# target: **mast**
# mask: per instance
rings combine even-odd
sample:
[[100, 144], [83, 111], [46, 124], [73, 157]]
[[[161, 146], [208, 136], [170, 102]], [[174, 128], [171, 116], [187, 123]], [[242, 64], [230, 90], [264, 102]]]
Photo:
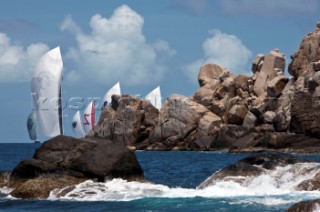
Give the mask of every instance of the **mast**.
[[61, 93], [62, 95], [61, 88], [62, 85], [60, 85], [59, 94], [58, 102], [59, 106], [58, 110], [59, 118], [60, 134], [61, 135], [63, 135], [64, 134], [63, 129], [63, 117], [62, 106]]

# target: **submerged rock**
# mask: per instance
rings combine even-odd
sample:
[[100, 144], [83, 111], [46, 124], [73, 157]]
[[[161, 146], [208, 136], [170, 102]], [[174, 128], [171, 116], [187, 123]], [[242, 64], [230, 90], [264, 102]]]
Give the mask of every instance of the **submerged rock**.
[[[11, 173], [9, 181], [9, 186], [15, 189], [11, 195], [21, 198], [43, 198], [49, 196], [48, 192], [54, 188], [60, 188], [68, 185], [72, 185], [83, 181], [87, 179], [92, 179], [102, 181], [106, 179], [119, 178], [130, 180], [144, 180], [143, 172], [135, 156], [134, 152], [130, 151], [126, 146], [120, 143], [115, 143], [109, 140], [81, 140], [64, 136], [58, 136], [47, 141], [37, 150], [32, 158], [21, 162], [15, 167]], [[38, 190], [41, 186], [47, 184], [48, 188], [43, 191]], [[32, 191], [31, 194], [28, 190]]]
[[320, 199], [316, 199], [314, 200], [310, 200], [299, 202], [295, 204], [286, 210], [288, 212], [304, 212], [319, 211], [320, 209]]
[[233, 180], [239, 180], [232, 177], [237, 177], [241, 176], [245, 177], [252, 176], [257, 176], [261, 174], [266, 170], [274, 170], [276, 167], [290, 165], [298, 163], [306, 163], [311, 161], [304, 159], [299, 158], [289, 154], [277, 152], [264, 152], [262, 153], [258, 153], [240, 160], [237, 163], [230, 165], [215, 173], [210, 177], [198, 186], [198, 188], [204, 188], [212, 185], [220, 181], [232, 179]]

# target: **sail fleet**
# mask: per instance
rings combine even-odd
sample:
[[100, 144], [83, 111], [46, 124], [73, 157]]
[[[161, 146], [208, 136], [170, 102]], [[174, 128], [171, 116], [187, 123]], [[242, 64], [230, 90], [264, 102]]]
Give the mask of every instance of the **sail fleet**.
[[[31, 111], [27, 119], [27, 127], [30, 139], [38, 143], [38, 133], [48, 137], [53, 137], [64, 134], [63, 123], [63, 115], [61, 99], [61, 91], [63, 75], [63, 63], [60, 50], [60, 47], [56, 47], [43, 55], [38, 61], [32, 74], [31, 85], [31, 89], [35, 110]], [[92, 129], [95, 125], [96, 121], [95, 116], [95, 102], [93, 99], [85, 109], [82, 116], [80, 110], [77, 110], [74, 115], [71, 122], [71, 126], [75, 137], [82, 138], [86, 136]], [[121, 91], [120, 82], [118, 82], [107, 91], [102, 100], [102, 109], [103, 109], [111, 105], [112, 101], [112, 95], [121, 95]], [[145, 96], [145, 100], [149, 101], [153, 106], [159, 110], [162, 106], [161, 99], [160, 85]]]

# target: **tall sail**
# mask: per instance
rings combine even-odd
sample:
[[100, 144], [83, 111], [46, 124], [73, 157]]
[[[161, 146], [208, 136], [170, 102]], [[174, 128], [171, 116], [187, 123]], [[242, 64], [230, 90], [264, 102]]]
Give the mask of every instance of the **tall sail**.
[[161, 95], [160, 86], [157, 87], [149, 93], [146, 95], [145, 99], [150, 101], [151, 104], [155, 107], [160, 110], [162, 106], [161, 99]]
[[63, 68], [63, 64], [59, 47], [56, 47], [45, 54], [41, 57], [36, 66], [32, 76], [31, 88], [33, 95], [34, 102], [36, 106], [37, 116], [40, 132], [44, 135], [49, 137], [53, 137], [63, 133], [62, 130], [62, 124], [61, 91], [61, 84]]
[[102, 103], [103, 101], [103, 108], [104, 108], [109, 105], [111, 104], [112, 98], [111, 100], [112, 95], [121, 95], [121, 93], [120, 82], [117, 82], [113, 87], [109, 89], [103, 98]]
[[28, 132], [30, 139], [36, 141], [37, 139], [36, 122], [36, 112], [34, 111], [30, 113], [27, 119], [27, 124], [26, 122], [27, 126]]
[[72, 122], [72, 128], [76, 138], [81, 138], [85, 137], [85, 134], [83, 124], [81, 118], [80, 111], [78, 110], [73, 117]]
[[83, 119], [83, 123], [85, 134], [88, 134], [92, 128], [95, 124], [95, 114], [94, 103], [92, 100], [87, 107], [84, 112]]

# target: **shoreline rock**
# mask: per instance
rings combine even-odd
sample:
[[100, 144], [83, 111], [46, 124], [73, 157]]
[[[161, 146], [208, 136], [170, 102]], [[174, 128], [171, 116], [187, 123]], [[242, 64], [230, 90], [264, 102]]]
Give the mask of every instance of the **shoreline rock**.
[[144, 175], [142, 170], [134, 153], [127, 148], [123, 143], [116, 143], [109, 140], [89, 139], [85, 139], [81, 140], [65, 136], [58, 136], [43, 143], [36, 151], [33, 158], [22, 161], [13, 169], [7, 181], [5, 181], [6, 174], [1, 175], [0, 179], [0, 183], [14, 189], [12, 190], [11, 195], [18, 198], [47, 198], [51, 190], [74, 185], [89, 179], [103, 183], [107, 179], [120, 178], [132, 181], [144, 181]]
[[[248, 177], [257, 176], [263, 174], [265, 170], [273, 170], [279, 166], [283, 166], [290, 165], [298, 163], [309, 163], [313, 161], [299, 158], [290, 154], [273, 151], [265, 151], [260, 153], [254, 154], [245, 158], [240, 160], [234, 164], [228, 166], [215, 173], [198, 186], [197, 188], [202, 189], [212, 185], [220, 181], [239, 180], [232, 177], [240, 177], [238, 176]], [[319, 186], [314, 186], [314, 190], [319, 190], [320, 188]], [[305, 187], [301, 186], [301, 190], [305, 190]]]

